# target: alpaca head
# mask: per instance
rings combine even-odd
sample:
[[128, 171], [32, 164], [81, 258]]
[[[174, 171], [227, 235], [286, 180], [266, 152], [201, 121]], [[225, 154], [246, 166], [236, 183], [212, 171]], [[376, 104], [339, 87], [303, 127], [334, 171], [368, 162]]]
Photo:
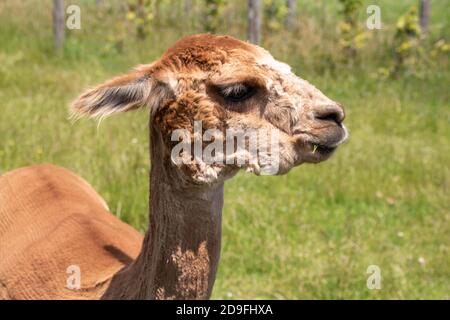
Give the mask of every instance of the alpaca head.
[[326, 160], [347, 137], [347, 131], [343, 125], [344, 113], [342, 106], [330, 99], [309, 83], [293, 74], [288, 65], [277, 61], [264, 49], [229, 37], [208, 35], [195, 35], [180, 40], [157, 61], [148, 65], [142, 65], [130, 74], [115, 78], [87, 91], [74, 102], [72, 108], [76, 114], [102, 117], [142, 107], [148, 107], [151, 113], [152, 143], [157, 142], [160, 150], [152, 150], [169, 165], [175, 168], [180, 177], [189, 183], [208, 184], [222, 181], [242, 168], [257, 174], [281, 174], [302, 163], [309, 162], [314, 163]]

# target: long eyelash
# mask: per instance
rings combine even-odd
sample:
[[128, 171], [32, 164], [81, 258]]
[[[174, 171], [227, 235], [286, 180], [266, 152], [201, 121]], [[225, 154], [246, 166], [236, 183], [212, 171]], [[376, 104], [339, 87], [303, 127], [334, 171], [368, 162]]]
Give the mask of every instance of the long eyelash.
[[237, 85], [228, 86], [221, 89], [221, 91], [222, 95], [227, 97], [228, 96], [238, 95], [242, 93], [246, 92], [250, 89], [249, 88], [242, 84], [235, 84]]

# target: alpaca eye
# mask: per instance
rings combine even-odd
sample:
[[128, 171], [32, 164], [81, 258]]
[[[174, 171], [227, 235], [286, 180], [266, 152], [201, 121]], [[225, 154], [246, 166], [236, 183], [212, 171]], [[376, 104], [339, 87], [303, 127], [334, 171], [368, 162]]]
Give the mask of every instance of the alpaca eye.
[[251, 97], [255, 92], [256, 91], [254, 87], [249, 86], [245, 84], [240, 83], [219, 88], [219, 92], [220, 94], [223, 98], [232, 102], [241, 102]]

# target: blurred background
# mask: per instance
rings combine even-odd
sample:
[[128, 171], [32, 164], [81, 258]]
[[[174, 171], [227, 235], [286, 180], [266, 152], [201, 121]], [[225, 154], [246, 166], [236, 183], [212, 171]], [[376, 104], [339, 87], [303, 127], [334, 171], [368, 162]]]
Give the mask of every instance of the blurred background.
[[[450, 173], [450, 105], [449, 100], [450, 2], [446, 0], [365, 1], [361, 0], [261, 0], [239, 1], [211, 0], [125, 0], [121, 1], [69, 0], [1, 0], [0, 5], [0, 173], [30, 164], [48, 162], [66, 167], [83, 177], [107, 200], [112, 212], [142, 232], [147, 225], [149, 155], [148, 148], [147, 112], [141, 111], [110, 118], [98, 126], [95, 121], [84, 120], [73, 123], [68, 119], [68, 105], [83, 89], [130, 70], [134, 65], [152, 62], [181, 36], [207, 32], [230, 35], [259, 44], [267, 49], [278, 59], [291, 65], [296, 74], [314, 84], [328, 96], [345, 105], [351, 138], [330, 160], [318, 165], [304, 165], [281, 177], [257, 177], [242, 173], [226, 184], [222, 258], [212, 298], [320, 299], [382, 298], [387, 299], [450, 298], [450, 206], [449, 195]], [[381, 289], [370, 290], [366, 285], [369, 265], [379, 266], [381, 273]]]

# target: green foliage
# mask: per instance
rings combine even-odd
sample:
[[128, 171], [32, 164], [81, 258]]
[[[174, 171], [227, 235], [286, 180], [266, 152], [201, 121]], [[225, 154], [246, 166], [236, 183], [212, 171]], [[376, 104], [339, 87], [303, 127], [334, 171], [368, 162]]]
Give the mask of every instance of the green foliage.
[[392, 73], [396, 73], [406, 69], [414, 69], [415, 65], [419, 63], [420, 60], [423, 60], [423, 55], [424, 51], [421, 45], [420, 37], [421, 33], [419, 22], [417, 6], [412, 6], [405, 14], [399, 17], [396, 24], [396, 30], [394, 46], [395, 46], [394, 54], [395, 58]]
[[395, 33], [392, 45], [393, 59], [389, 61], [387, 66], [378, 69], [378, 76], [381, 78], [396, 77], [402, 74], [414, 75], [417, 77], [422, 77], [432, 65], [443, 67], [448, 65], [448, 59], [450, 51], [450, 44], [443, 39], [440, 39], [433, 44], [428, 38], [422, 36], [421, 28], [419, 23], [418, 10], [416, 5], [410, 7], [407, 11], [398, 18], [395, 27]]
[[110, 2], [103, 4], [102, 10], [97, 10], [95, 13], [99, 21], [103, 21], [109, 18], [114, 17], [109, 29], [106, 32], [106, 43], [101, 51], [104, 54], [110, 54], [114, 52], [123, 54], [127, 40], [132, 36], [141, 41], [145, 40], [151, 32], [153, 27], [153, 23], [155, 19], [154, 13], [156, 4], [158, 0], [128, 0], [127, 2], [123, 2], [118, 6]]
[[275, 32], [281, 30], [284, 26], [284, 21], [288, 12], [287, 4], [285, 0], [264, 0], [263, 5], [264, 3], [264, 21], [266, 25], [269, 32]]
[[133, 24], [136, 30], [136, 34], [139, 39], [145, 39], [151, 30], [151, 24], [154, 18], [154, 14], [153, 14], [155, 2], [159, 0], [132, 0], [128, 2], [126, 17], [127, 21]]
[[[429, 61], [428, 60], [427, 52], [424, 47], [425, 43], [421, 40], [421, 30], [419, 22], [417, 6], [412, 6], [402, 15], [398, 18], [395, 27], [396, 32], [395, 32], [393, 44], [393, 61], [389, 63], [388, 67], [381, 68], [377, 71], [382, 78], [385, 78], [391, 76], [396, 76], [400, 73], [413, 73], [419, 76], [420, 66], [427, 65]], [[434, 53], [437, 55], [438, 50]]]
[[219, 18], [223, 8], [226, 4], [226, 0], [203, 0], [204, 6], [204, 17], [202, 17], [204, 31], [214, 33], [217, 31], [220, 25], [220, 20]]
[[433, 59], [444, 58], [448, 58], [450, 54], [450, 43], [445, 41], [444, 39], [439, 39], [433, 46], [433, 48], [431, 52], [431, 58]]
[[339, 43], [344, 52], [349, 56], [355, 56], [359, 50], [365, 46], [368, 35], [367, 31], [363, 30], [360, 25], [358, 18], [358, 16], [362, 7], [362, 0], [339, 0], [342, 7], [340, 13], [342, 17], [342, 21], [339, 22], [338, 29], [339, 29], [341, 38], [340, 37]]
[[343, 16], [345, 22], [349, 24], [353, 27], [357, 27], [356, 26], [358, 22], [358, 14], [363, 4], [361, 0], [339, 0], [340, 3], [342, 8], [339, 13]]

